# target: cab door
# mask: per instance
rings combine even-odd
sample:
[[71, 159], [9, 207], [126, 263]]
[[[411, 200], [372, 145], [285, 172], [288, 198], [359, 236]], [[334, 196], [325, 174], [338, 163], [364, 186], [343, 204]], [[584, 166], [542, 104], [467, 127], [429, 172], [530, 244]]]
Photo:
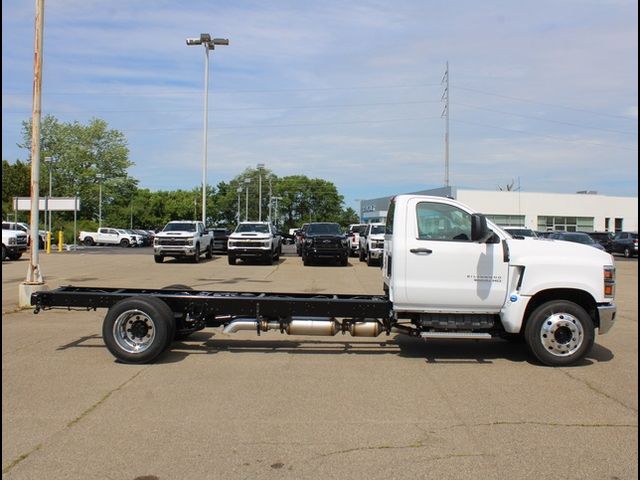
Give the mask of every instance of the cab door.
[[471, 241], [471, 213], [445, 201], [440, 202], [436, 199], [414, 199], [408, 201], [407, 240], [404, 255], [404, 285], [405, 291], [400, 303], [412, 310], [427, 310], [432, 312], [487, 313], [497, 313], [505, 302], [508, 282], [508, 263], [504, 258], [503, 246], [496, 235], [487, 244]]

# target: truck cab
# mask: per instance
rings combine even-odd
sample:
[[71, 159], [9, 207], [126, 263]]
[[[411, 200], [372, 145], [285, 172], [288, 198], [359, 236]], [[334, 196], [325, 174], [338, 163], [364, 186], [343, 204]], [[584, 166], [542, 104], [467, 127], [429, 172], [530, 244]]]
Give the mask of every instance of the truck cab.
[[611, 329], [615, 316], [614, 294], [615, 288], [615, 267], [611, 255], [588, 246], [544, 239], [515, 238], [464, 205], [448, 198], [413, 195], [399, 195], [392, 200], [387, 217], [382, 271], [384, 286], [398, 318], [406, 318], [422, 330], [425, 336], [451, 333], [523, 336], [538, 358], [545, 363], [560, 364], [588, 350], [593, 343], [595, 327], [602, 334]]

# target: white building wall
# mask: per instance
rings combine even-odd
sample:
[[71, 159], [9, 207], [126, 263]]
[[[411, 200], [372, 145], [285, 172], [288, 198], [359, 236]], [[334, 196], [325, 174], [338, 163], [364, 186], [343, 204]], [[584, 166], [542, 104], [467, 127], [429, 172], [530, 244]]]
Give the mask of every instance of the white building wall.
[[[489, 215], [520, 215], [525, 217], [525, 227], [538, 230], [538, 217], [582, 217], [593, 218], [593, 227], [595, 231], [605, 231], [605, 219], [609, 218], [609, 231], [615, 231], [615, 219], [622, 218], [624, 231], [638, 231], [638, 197], [618, 197], [593, 194], [575, 194], [474, 190], [449, 187], [414, 193], [450, 196], [479, 212]], [[374, 199], [361, 201], [361, 218], [365, 221], [385, 221], [386, 209], [390, 197], [381, 197]]]
[[538, 216], [547, 216], [594, 217], [594, 231], [605, 231], [605, 218], [610, 218], [610, 231], [614, 230], [616, 218], [622, 218], [624, 231], [638, 231], [638, 206], [637, 197], [612, 197], [593, 194], [574, 194], [498, 191], [487, 191], [456, 189], [456, 200], [466, 204], [478, 212], [490, 215], [525, 215], [525, 226], [534, 230], [538, 228]]

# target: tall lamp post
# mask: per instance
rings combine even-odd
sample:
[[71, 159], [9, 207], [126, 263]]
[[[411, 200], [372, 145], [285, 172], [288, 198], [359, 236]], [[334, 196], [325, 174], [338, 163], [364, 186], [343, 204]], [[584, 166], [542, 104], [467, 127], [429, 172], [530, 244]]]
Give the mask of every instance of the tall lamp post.
[[245, 201], [245, 221], [248, 221], [248, 200], [249, 184], [251, 181], [251, 179], [247, 178], [244, 179], [245, 187], [246, 198]]
[[207, 144], [208, 122], [208, 99], [209, 55], [209, 50], [213, 50], [216, 45], [229, 45], [229, 39], [211, 38], [209, 33], [202, 33], [199, 38], [186, 38], [186, 46], [203, 45], [205, 50], [204, 106], [204, 125], [203, 148], [202, 186], [202, 222], [206, 224], [206, 197], [207, 183], [206, 179], [207, 167]]
[[262, 163], [258, 163], [257, 166], [259, 177], [259, 198], [258, 207], [259, 205], [258, 212], [258, 221], [262, 222], [262, 169], [266, 166]]
[[105, 177], [105, 175], [103, 174], [97, 173], [96, 177], [99, 181], [99, 228], [103, 227], [102, 226], [102, 184]]
[[243, 189], [242, 187], [238, 187], [237, 190], [237, 196], [238, 194], [237, 201], [237, 223], [239, 223], [241, 218], [240, 215], [241, 215], [240, 210], [240, 194], [242, 193]]
[[[52, 213], [49, 207], [49, 202], [52, 196], [52, 176], [53, 164], [56, 161], [51, 157], [45, 157], [44, 162], [48, 163], [49, 175], [49, 193], [45, 203], [46, 203], [45, 214], [45, 221], [48, 217], [48, 228], [48, 232], [52, 233], [51, 227], [52, 223], [51, 218]], [[47, 224], [45, 223], [45, 227], [47, 227]]]

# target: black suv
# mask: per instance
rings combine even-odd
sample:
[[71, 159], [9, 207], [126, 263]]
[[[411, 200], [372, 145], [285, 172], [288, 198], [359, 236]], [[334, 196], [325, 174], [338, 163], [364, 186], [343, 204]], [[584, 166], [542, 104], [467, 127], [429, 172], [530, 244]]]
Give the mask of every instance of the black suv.
[[340, 225], [336, 223], [310, 223], [306, 228], [301, 247], [301, 254], [304, 265], [310, 265], [313, 260], [320, 259], [328, 259], [336, 261], [344, 266], [348, 266], [349, 249], [346, 235], [342, 231]]
[[617, 232], [611, 243], [611, 253], [622, 253], [625, 257], [629, 258], [634, 256], [638, 256], [638, 232]]

